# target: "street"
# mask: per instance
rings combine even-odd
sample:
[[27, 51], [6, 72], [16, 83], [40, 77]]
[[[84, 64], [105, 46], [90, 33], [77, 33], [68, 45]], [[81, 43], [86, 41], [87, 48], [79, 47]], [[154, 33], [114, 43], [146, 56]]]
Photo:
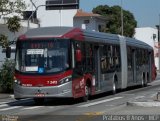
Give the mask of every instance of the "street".
[[[137, 87], [134, 89], [128, 89], [124, 91], [121, 91], [114, 95], [107, 93], [99, 95], [97, 95], [93, 97], [87, 102], [83, 102], [79, 99], [75, 100], [69, 99], [50, 99], [46, 100], [44, 104], [40, 105], [36, 105], [32, 99], [26, 99], [17, 101], [13, 98], [10, 97], [6, 98], [0, 98], [0, 112], [1, 118], [0, 120], [5, 121], [15, 120], [18, 121], [49, 121], [54, 120], [59, 121], [69, 121], [67, 120], [74, 121], [85, 121], [92, 120], [90, 121], [103, 120], [113, 120], [118, 119], [129, 120], [129, 118], [132, 118], [132, 120], [138, 120], [136, 119], [143, 120], [148, 120], [152, 119], [155, 120], [159, 120], [158, 114], [160, 114], [160, 103], [159, 101], [155, 101], [156, 99], [157, 92], [160, 91], [160, 84], [159, 77], [158, 75], [157, 80], [147, 85], [149, 86], [143, 88]], [[134, 115], [138, 115], [140, 117], [131, 117]], [[143, 117], [143, 115], [147, 116], [148, 115], [150, 117]], [[143, 105], [138, 105], [140, 104], [145, 104]]]

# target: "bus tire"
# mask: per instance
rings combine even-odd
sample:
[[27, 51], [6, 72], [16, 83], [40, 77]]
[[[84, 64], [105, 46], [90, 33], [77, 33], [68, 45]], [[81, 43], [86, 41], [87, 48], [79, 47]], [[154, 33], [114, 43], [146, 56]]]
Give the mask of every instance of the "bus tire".
[[146, 79], [145, 88], [147, 85], [150, 81], [149, 77], [149, 73], [147, 72], [146, 76], [147, 75]]
[[85, 85], [85, 96], [83, 97], [83, 101], [86, 102], [88, 101], [90, 93], [90, 87], [87, 85]]
[[44, 103], [44, 98], [34, 98], [34, 100], [35, 104], [40, 105]]
[[117, 86], [118, 80], [117, 82], [117, 77], [115, 77], [113, 82], [112, 89], [113, 89], [112, 92], [114, 94], [118, 93], [117, 92]]
[[15, 98], [15, 100], [21, 100], [21, 98]]
[[141, 86], [144, 87], [146, 86], [146, 78], [144, 72], [142, 75], [142, 79]]

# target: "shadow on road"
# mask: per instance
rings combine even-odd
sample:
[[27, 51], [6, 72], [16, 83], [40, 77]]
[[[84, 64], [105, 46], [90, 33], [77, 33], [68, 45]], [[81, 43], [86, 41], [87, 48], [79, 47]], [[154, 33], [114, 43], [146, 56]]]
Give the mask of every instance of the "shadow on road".
[[[83, 102], [84, 101], [80, 98], [78, 99], [68, 98], [48, 98], [44, 100], [44, 103], [40, 103], [40, 104], [35, 103], [33, 99], [25, 99], [19, 100], [12, 102], [8, 103], [9, 106], [60, 106], [73, 105], [78, 104]], [[108, 96], [113, 95], [112, 91], [108, 91], [110, 92], [107, 92], [95, 95], [90, 97], [89, 100], [94, 100], [100, 98], [102, 98]], [[130, 87], [124, 90], [117, 90], [117, 93], [134, 90], [139, 89], [142, 87], [140, 86], [132, 86], [134, 87]], [[147, 85], [150, 86], [152, 85]]]
[[60, 98], [56, 99], [50, 98], [49, 99], [45, 99], [44, 102], [45, 103], [36, 104], [33, 99], [24, 99], [15, 101], [8, 103], [6, 103], [10, 106], [58, 106], [73, 105], [81, 102], [81, 100], [79, 99], [74, 99], [66, 98], [62, 98], [58, 99]]

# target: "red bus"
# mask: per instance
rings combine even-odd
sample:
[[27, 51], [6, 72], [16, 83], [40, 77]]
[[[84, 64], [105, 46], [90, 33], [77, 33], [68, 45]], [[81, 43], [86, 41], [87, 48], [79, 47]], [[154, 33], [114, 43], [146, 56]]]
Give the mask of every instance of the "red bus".
[[113, 91], [115, 94], [117, 89], [124, 89], [130, 86], [139, 85], [145, 86], [149, 82], [153, 81], [152, 74], [152, 70], [154, 65], [153, 52], [153, 48], [143, 42], [136, 40], [132, 38], [128, 38], [117, 35], [95, 32], [83, 30], [78, 28], [62, 27], [46, 27], [42, 28], [31, 29], [23, 35], [18, 38], [16, 45], [16, 55], [15, 60], [16, 64], [15, 71], [14, 90], [14, 94], [16, 99], [28, 98], [34, 98], [35, 102], [42, 101], [46, 98], [78, 98], [83, 97], [84, 101], [88, 100], [88, 97], [96, 94], [101, 93], [108, 91]]

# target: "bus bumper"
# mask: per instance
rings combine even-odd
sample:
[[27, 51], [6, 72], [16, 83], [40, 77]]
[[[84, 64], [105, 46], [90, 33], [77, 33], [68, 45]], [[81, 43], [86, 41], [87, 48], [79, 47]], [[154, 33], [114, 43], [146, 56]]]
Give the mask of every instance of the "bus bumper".
[[42, 87], [26, 87], [16, 84], [14, 84], [14, 95], [16, 99], [29, 98], [55, 98], [53, 97], [57, 98], [55, 97], [60, 98], [69, 98], [73, 97], [72, 90], [72, 82], [69, 82], [58, 86]]

